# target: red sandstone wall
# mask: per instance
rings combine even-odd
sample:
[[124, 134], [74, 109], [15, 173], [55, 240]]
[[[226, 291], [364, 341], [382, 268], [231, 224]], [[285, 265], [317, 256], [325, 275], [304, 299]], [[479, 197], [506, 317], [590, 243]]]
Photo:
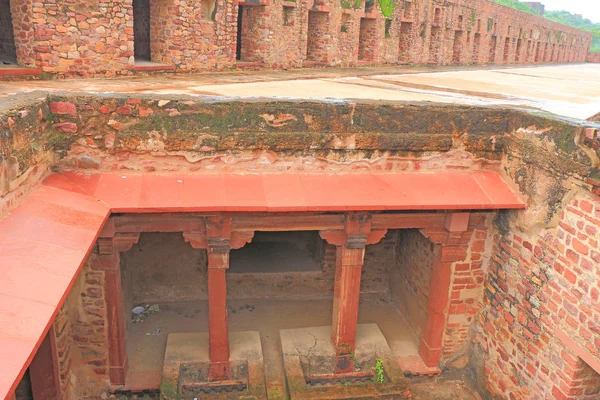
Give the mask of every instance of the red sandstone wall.
[[600, 63], [600, 53], [591, 53], [591, 52], [587, 54], [586, 61], [589, 63]]
[[[434, 0], [427, 2], [422, 1], [417, 4], [418, 9], [416, 19], [418, 31], [414, 44], [415, 50], [410, 61], [414, 63], [432, 63], [451, 64], [455, 56], [454, 45], [457, 32], [461, 32], [458, 40], [460, 63], [493, 63], [497, 64], [542, 62], [583, 62], [591, 41], [591, 34], [550, 21], [546, 19], [509, 8], [490, 1], [478, 1], [456, 0], [449, 2]], [[474, 56], [474, 43], [476, 33], [480, 34], [478, 55]], [[526, 42], [532, 40], [532, 48], [526, 57]], [[505, 44], [508, 37], [507, 57], [505, 54]], [[517, 57], [517, 45], [519, 38], [521, 43]], [[539, 58], [534, 57], [539, 48]], [[436, 9], [440, 9], [436, 20]]]
[[582, 191], [562, 209], [557, 227], [542, 230], [534, 234], [516, 231], [504, 235], [496, 234], [489, 276], [485, 292], [486, 311], [482, 315], [483, 336], [482, 345], [487, 354], [486, 371], [490, 393], [506, 398], [529, 399], [535, 398], [580, 399], [596, 398], [600, 393], [600, 377], [587, 366], [556, 334], [556, 329], [560, 329], [573, 341], [587, 352], [600, 365], [600, 197]]

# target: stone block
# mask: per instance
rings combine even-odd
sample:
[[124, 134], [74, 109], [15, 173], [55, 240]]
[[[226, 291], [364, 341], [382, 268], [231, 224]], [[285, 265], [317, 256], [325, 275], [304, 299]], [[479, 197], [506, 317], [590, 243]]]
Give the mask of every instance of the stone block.
[[[291, 400], [304, 399], [400, 399], [410, 396], [403, 374], [394, 358], [385, 338], [376, 324], [362, 324], [357, 326], [356, 341], [356, 349], [352, 356], [357, 366], [354, 373], [333, 375], [335, 367], [335, 350], [331, 340], [332, 330], [330, 326], [280, 330], [280, 334], [286, 379]], [[384, 383], [376, 382], [375, 366], [380, 359], [384, 374]]]
[[[169, 334], [167, 342], [161, 385], [161, 398], [166, 399], [191, 400], [196, 398], [226, 400], [240, 399], [249, 400], [261, 400], [267, 398], [265, 385], [263, 356], [259, 333], [255, 331], [229, 332], [230, 356], [230, 361], [233, 373], [232, 380], [242, 380], [247, 383], [247, 389], [240, 391], [230, 385], [220, 388], [219, 384], [230, 384], [232, 381], [220, 382], [210, 382], [204, 378], [208, 376], [209, 354], [209, 338], [208, 333], [195, 333]], [[203, 388], [212, 388], [210, 393], [204, 393]], [[195, 384], [199, 384], [193, 390], [189, 388]], [[197, 382], [192, 382], [194, 374]]]

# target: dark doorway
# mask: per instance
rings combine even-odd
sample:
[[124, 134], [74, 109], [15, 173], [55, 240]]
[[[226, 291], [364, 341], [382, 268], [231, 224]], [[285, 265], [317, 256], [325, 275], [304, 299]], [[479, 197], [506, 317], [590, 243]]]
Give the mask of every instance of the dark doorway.
[[237, 30], [236, 52], [236, 60], [241, 60], [242, 46], [242, 29], [243, 21], [242, 23], [243, 17], [243, 6], [239, 6], [238, 9]]
[[133, 0], [134, 28], [134, 56], [136, 61], [151, 61], [150, 36], [150, 7], [149, 0]]
[[0, 64], [16, 64], [16, 48], [12, 21], [12, 17], [10, 9], [10, 0], [0, 0]]

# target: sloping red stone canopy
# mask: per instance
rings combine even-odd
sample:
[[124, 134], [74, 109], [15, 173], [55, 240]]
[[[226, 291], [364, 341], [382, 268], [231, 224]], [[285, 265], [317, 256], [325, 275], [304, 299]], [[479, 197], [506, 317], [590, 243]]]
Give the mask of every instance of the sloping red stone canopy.
[[256, 212], [286, 213], [295, 212], [470, 210], [521, 209], [525, 205], [510, 189], [498, 174], [491, 172], [459, 172], [380, 174], [357, 173], [353, 174], [197, 174], [143, 175], [134, 174], [65, 172], [51, 175], [16, 208], [0, 222], [0, 348], [0, 398], [8, 398], [25, 372], [62, 305], [104, 225], [111, 213]]

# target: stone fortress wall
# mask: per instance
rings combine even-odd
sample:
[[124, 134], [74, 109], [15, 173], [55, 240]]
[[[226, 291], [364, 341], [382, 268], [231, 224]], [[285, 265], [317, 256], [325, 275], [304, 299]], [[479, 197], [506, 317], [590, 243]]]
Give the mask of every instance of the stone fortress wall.
[[[450, 1], [422, 0], [390, 2], [395, 6], [383, 12], [379, 2], [356, 2], [341, 0], [257, 0], [253, 1], [219, 0], [189, 1], [160, 0], [144, 1], [122, 0], [49, 1], [12, 0], [0, 3], [0, 14], [7, 15], [9, 5], [14, 35], [2, 35], [0, 48], [15, 49], [18, 65], [39, 68], [50, 77], [85, 77], [127, 75], [143, 68], [136, 66], [135, 42], [144, 47], [144, 59], [163, 65], [163, 70], [186, 72], [223, 70], [234, 68], [291, 68], [311, 66], [347, 66], [393, 64], [519, 64], [565, 62], [585, 62], [591, 40], [591, 34], [488, 1], [454, 0]], [[145, 20], [135, 24], [134, 15]]]

